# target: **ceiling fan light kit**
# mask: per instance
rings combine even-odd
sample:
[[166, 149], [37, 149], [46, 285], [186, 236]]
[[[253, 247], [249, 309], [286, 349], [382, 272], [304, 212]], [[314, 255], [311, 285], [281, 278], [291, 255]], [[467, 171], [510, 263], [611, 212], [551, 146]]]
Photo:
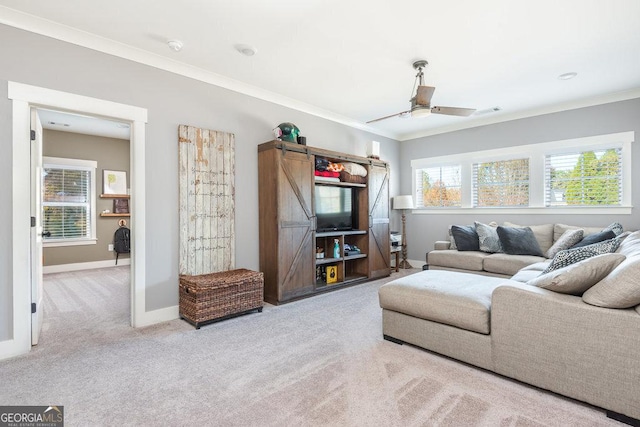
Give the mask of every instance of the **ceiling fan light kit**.
[[411, 102], [411, 109], [406, 111], [375, 119], [366, 123], [371, 123], [387, 119], [393, 117], [399, 117], [404, 118], [409, 116], [418, 118], [422, 117], [426, 117], [432, 114], [438, 114], [467, 117], [474, 113], [475, 109], [455, 107], [431, 106], [431, 99], [435, 91], [435, 87], [424, 85], [424, 74], [423, 70], [429, 63], [425, 60], [418, 60], [413, 63], [413, 68], [418, 71], [415, 78], [414, 89], [417, 86], [415, 93], [412, 91], [410, 102]]

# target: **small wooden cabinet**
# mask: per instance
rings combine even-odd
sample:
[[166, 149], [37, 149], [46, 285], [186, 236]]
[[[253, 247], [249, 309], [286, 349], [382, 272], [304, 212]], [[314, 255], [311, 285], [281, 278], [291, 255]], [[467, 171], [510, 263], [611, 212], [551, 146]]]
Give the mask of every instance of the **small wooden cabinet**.
[[[385, 276], [390, 275], [389, 232], [389, 170], [387, 162], [280, 141], [271, 141], [258, 146], [259, 188], [259, 222], [260, 270], [264, 273], [265, 299], [268, 303], [277, 304]], [[317, 221], [315, 209], [315, 185], [327, 185], [350, 188], [354, 196], [353, 200], [356, 205], [352, 230], [330, 231], [316, 232]], [[360, 164], [367, 169], [367, 183], [332, 182], [316, 182], [314, 175], [316, 156], [335, 162], [351, 162]], [[333, 257], [333, 249], [337, 239], [339, 247], [339, 257]], [[359, 251], [345, 252], [345, 245], [358, 247]], [[325, 255], [321, 258], [317, 256], [318, 248]]]

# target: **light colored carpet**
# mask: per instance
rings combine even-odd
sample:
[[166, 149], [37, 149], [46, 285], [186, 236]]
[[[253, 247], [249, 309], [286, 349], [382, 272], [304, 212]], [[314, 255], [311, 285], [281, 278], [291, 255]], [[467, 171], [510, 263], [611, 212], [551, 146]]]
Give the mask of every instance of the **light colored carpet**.
[[[129, 267], [53, 274], [46, 277], [45, 325], [40, 344], [27, 355], [0, 362], [0, 403], [4, 405], [64, 405], [67, 426], [130, 425], [302, 426], [309, 425], [376, 426], [580, 426], [621, 425], [606, 418], [603, 411], [410, 346], [400, 346], [381, 339], [381, 313], [377, 300], [377, 290], [388, 278], [277, 307], [267, 305], [263, 311], [195, 329], [181, 319], [142, 329], [129, 328]], [[392, 279], [418, 270], [393, 273]]]

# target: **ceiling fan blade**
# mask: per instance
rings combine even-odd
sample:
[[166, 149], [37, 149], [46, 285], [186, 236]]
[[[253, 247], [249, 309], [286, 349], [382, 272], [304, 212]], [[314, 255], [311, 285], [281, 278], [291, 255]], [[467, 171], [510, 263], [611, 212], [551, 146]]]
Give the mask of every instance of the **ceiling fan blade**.
[[458, 116], [469, 116], [477, 110], [468, 108], [450, 107], [435, 106], [431, 108], [431, 112], [435, 114], [440, 114]]
[[416, 105], [429, 105], [432, 97], [436, 87], [426, 86], [423, 85], [418, 87], [416, 95]]
[[412, 111], [408, 110], [410, 111], [405, 111], [387, 116], [379, 118], [369, 121], [366, 122], [367, 124], [380, 121], [383, 120], [397, 116], [399, 116], [402, 114], [409, 113]]

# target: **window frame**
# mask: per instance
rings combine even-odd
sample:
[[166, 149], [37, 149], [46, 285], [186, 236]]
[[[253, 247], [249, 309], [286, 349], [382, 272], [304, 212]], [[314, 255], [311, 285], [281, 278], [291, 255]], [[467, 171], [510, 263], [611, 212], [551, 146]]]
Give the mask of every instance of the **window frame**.
[[[44, 170], [48, 168], [75, 169], [90, 172], [89, 197], [89, 205], [90, 211], [89, 215], [90, 227], [90, 236], [78, 238], [66, 238], [50, 240], [43, 239], [42, 243], [44, 248], [51, 247], [93, 245], [97, 244], [97, 217], [96, 210], [97, 188], [96, 177], [97, 161], [43, 156], [42, 161], [42, 187], [44, 190]], [[40, 205], [41, 215], [45, 204], [44, 198], [41, 196], [41, 207]]]
[[[632, 175], [631, 171], [632, 153], [631, 149], [635, 136], [634, 131], [616, 133], [502, 148], [411, 160], [412, 178], [412, 193], [416, 198], [416, 173], [418, 169], [448, 165], [461, 165], [462, 194], [460, 207], [418, 207], [411, 212], [414, 214], [458, 214], [481, 213], [520, 214], [611, 214], [630, 215], [632, 210], [631, 195]], [[573, 149], [577, 151], [605, 150], [611, 148], [622, 148], [622, 197], [620, 206], [545, 206], [545, 156], [549, 154], [559, 154], [569, 152]], [[473, 207], [473, 164], [478, 163], [505, 160], [511, 160], [517, 158], [528, 158], [530, 171], [529, 182], [529, 207]]]

